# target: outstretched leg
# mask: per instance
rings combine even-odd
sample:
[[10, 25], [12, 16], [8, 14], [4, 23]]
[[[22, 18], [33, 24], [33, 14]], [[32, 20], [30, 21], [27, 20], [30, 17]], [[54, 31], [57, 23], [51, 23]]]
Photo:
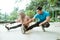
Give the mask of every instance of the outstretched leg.
[[9, 29], [7, 30], [14, 29], [20, 27], [21, 27], [22, 24], [17, 25], [12, 27], [8, 27], [6, 25], [5, 28]]
[[26, 31], [33, 29], [35, 27], [40, 26], [38, 25], [42, 22], [36, 22], [36, 23], [32, 25], [28, 28], [27, 29]]
[[[26, 31], [33, 29], [34, 27], [38, 27], [41, 22], [38, 22], [34, 24], [29, 27]], [[46, 27], [48, 27], [51, 25], [47, 22], [46, 23], [41, 26], [48, 28]]]

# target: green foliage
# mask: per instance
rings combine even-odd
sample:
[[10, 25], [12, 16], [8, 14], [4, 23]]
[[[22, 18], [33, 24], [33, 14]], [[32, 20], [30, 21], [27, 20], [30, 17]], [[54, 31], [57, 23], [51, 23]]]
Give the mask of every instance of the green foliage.
[[[51, 20], [51, 22], [57, 21], [55, 19], [55, 15], [58, 14], [58, 12], [56, 12], [56, 14], [53, 12], [58, 10], [54, 10], [57, 9], [53, 7], [56, 7], [57, 4], [55, 4], [59, 1], [57, 0], [31, 0], [30, 6], [29, 4], [26, 8], [26, 10], [31, 10], [36, 11], [37, 6], [42, 6], [44, 8], [42, 9], [50, 12]], [[35, 11], [35, 13], [36, 13], [36, 12]], [[29, 13], [29, 15], [30, 15], [30, 14]], [[31, 13], [31, 15], [32, 15], [32, 14]], [[58, 16], [59, 15], [57, 15], [57, 16]]]
[[17, 10], [15, 8], [11, 13], [9, 17], [10, 22], [11, 21], [14, 21], [18, 16]]
[[[53, 7], [56, 7], [57, 4], [55, 4], [59, 1], [57, 0], [31, 0], [30, 5], [27, 6], [25, 11], [26, 15], [27, 15], [31, 18], [36, 14], [36, 10], [37, 6], [42, 6], [44, 11], [45, 10], [46, 10], [50, 12], [51, 20], [50, 18], [51, 23], [52, 21], [53, 23], [56, 18], [56, 21], [60, 21], [60, 19], [57, 19], [57, 16], [60, 15], [60, 12], [57, 11], [57, 13], [56, 11], [57, 15], [55, 19], [54, 16], [54, 12], [55, 8]], [[8, 14], [7, 16], [7, 13], [4, 14], [0, 13], [0, 22], [1, 20], [6, 21], [14, 21], [18, 16], [18, 12], [17, 14], [18, 8], [14, 8], [14, 9], [9, 16]], [[20, 0], [16, 0], [16, 3], [22, 1]]]
[[25, 11], [26, 14], [27, 15], [31, 18], [35, 15], [35, 12], [32, 10], [29, 10]]
[[53, 6], [57, 4], [55, 3], [59, 0], [47, 0], [50, 5]]
[[5, 14], [0, 13], [0, 21], [6, 21], [4, 22], [9, 21], [15, 21], [13, 20], [17, 19], [18, 15], [17, 10], [19, 9], [15, 8], [14, 9], [9, 16], [6, 12]]
[[28, 10], [34, 10], [35, 11], [37, 6], [42, 6], [46, 3], [43, 3], [47, 0], [31, 0], [31, 1], [30, 5], [25, 9]]

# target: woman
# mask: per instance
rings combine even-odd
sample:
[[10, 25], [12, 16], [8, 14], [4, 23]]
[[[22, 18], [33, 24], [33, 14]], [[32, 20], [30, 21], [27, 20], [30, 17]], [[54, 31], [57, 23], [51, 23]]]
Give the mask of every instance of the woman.
[[14, 22], [13, 21], [10, 25], [14, 24], [12, 23], [17, 23], [17, 25], [10, 27], [7, 26], [10, 24], [6, 24], [5, 27], [7, 30], [14, 29], [22, 26], [23, 25], [25, 29], [27, 29], [29, 24], [25, 25], [26, 22], [29, 21], [30, 18], [26, 15], [25, 14], [24, 12], [20, 12], [19, 14], [19, 18]]

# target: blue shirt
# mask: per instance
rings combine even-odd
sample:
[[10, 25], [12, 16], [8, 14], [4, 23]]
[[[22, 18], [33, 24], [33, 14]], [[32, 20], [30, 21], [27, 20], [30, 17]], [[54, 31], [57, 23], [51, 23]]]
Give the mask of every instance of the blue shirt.
[[49, 12], [45, 11], [43, 11], [42, 14], [38, 14], [38, 13], [32, 18], [38, 19], [38, 21], [42, 22], [46, 20], [46, 17], [50, 16]]

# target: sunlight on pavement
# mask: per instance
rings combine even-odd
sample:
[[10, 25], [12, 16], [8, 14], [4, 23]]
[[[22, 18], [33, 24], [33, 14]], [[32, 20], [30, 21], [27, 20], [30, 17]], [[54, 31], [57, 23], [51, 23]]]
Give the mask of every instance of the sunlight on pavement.
[[37, 27], [29, 31], [28, 33], [24, 34], [21, 33], [21, 28], [14, 29], [9, 31], [6, 29], [4, 25], [6, 24], [0, 24], [0, 40], [56, 40], [60, 34], [59, 30], [60, 30], [59, 28], [60, 28], [60, 27], [55, 27], [52, 22], [51, 24], [50, 22], [51, 26], [48, 28], [46, 28], [46, 32], [43, 32], [41, 28], [42, 27]]

